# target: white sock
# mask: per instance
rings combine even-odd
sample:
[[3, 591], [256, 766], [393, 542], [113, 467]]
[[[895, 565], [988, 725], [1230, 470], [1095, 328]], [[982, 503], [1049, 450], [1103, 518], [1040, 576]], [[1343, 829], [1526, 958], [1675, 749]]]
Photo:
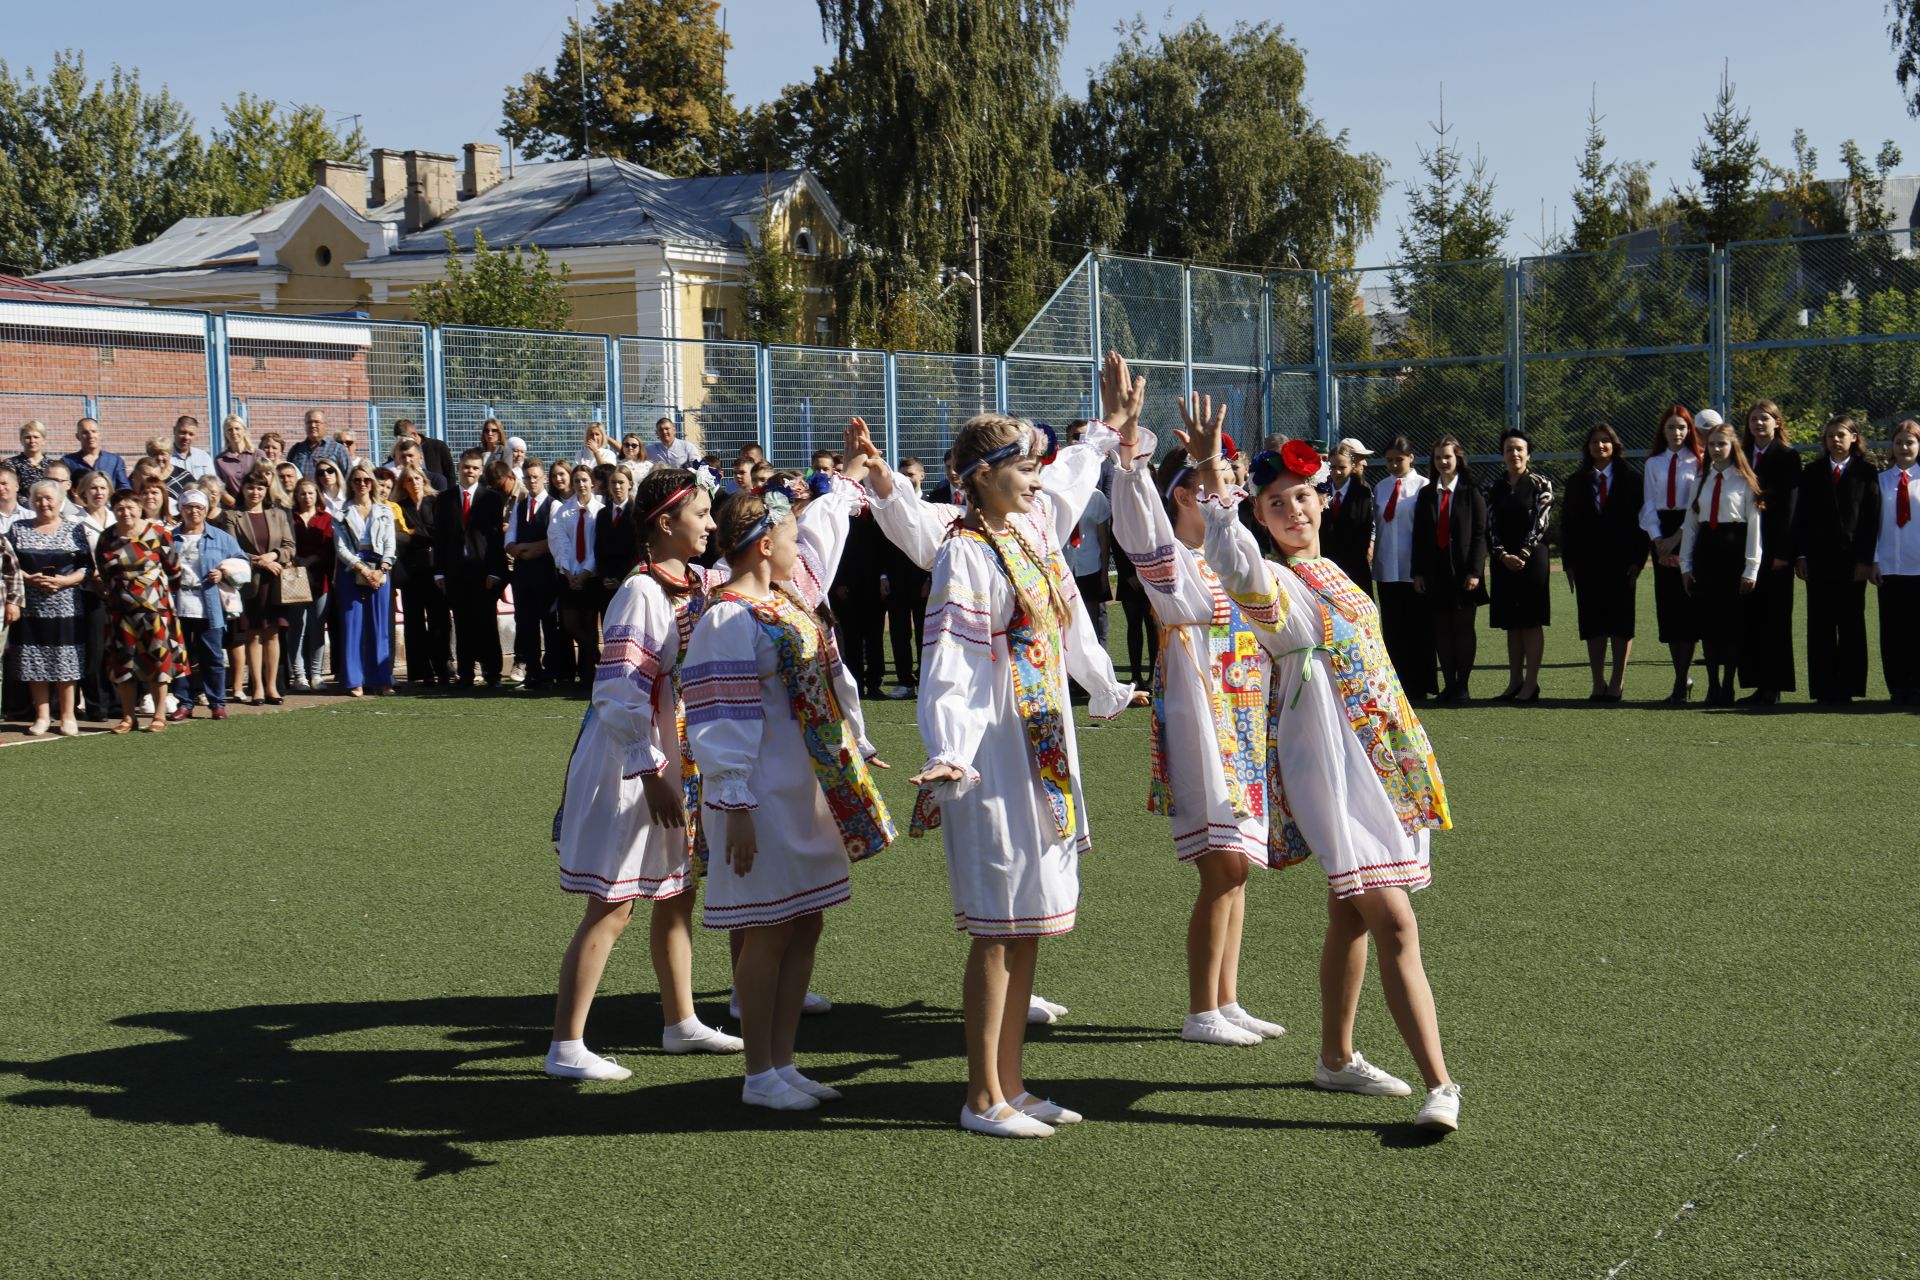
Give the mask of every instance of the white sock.
[[760, 1073], [746, 1075], [744, 1083], [746, 1088], [759, 1093], [768, 1093], [787, 1086], [780, 1076], [778, 1069], [770, 1069]]
[[696, 1015], [665, 1028], [666, 1034], [677, 1035], [684, 1038], [691, 1038], [708, 1029]]
[[1218, 1012], [1230, 1019], [1234, 1017], [1252, 1017], [1237, 1001], [1219, 1007]]
[[575, 1066], [582, 1065], [589, 1053], [583, 1039], [550, 1042], [549, 1058], [558, 1065]]
[[1217, 1008], [1189, 1015], [1190, 1019], [1204, 1023], [1213, 1023], [1225, 1021], [1221, 1010]]

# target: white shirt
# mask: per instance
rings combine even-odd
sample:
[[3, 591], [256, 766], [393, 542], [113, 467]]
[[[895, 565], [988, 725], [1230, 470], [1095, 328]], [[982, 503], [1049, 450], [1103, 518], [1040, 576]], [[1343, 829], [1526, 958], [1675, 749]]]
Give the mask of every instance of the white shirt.
[[[1689, 507], [1700, 473], [1700, 464], [1689, 451], [1677, 452], [1668, 450], [1647, 459], [1644, 475], [1644, 492], [1639, 521], [1641, 528], [1652, 539], [1662, 538], [1658, 512], [1664, 509], [1680, 509]], [[1677, 473], [1673, 475], [1673, 504], [1667, 502], [1669, 473], [1676, 469]]]
[[202, 564], [203, 533], [190, 534], [182, 532], [175, 535], [181, 572], [180, 586], [174, 594], [174, 611], [180, 618], [202, 620], [205, 616], [205, 605], [201, 590], [205, 575]]
[[[1920, 575], [1920, 465], [1904, 469], [1890, 468], [1877, 477], [1881, 492], [1881, 516], [1875, 557], [1876, 565], [1883, 575], [1902, 576]], [[1897, 497], [1902, 476], [1908, 480], [1910, 519], [1904, 529], [1897, 525]]]
[[618, 456], [612, 448], [603, 446], [596, 450], [583, 444], [573, 458], [574, 466], [585, 465], [591, 467], [603, 464], [612, 464], [618, 462]]
[[700, 455], [692, 443], [684, 439], [676, 439], [671, 445], [656, 441], [646, 446], [647, 455], [652, 462], [658, 465], [690, 468], [698, 462]]
[[[548, 536], [549, 550], [558, 571], [564, 574], [593, 574], [598, 570], [595, 554], [594, 520], [604, 504], [596, 494], [584, 509], [572, 497], [549, 517]], [[584, 557], [576, 554], [579, 527], [582, 521], [586, 523]]]
[[1682, 572], [1693, 573], [1698, 530], [1712, 525], [1716, 516], [1715, 489], [1718, 485], [1717, 520], [1720, 525], [1745, 524], [1745, 559], [1742, 576], [1745, 581], [1756, 582], [1762, 561], [1762, 523], [1756, 497], [1740, 472], [1729, 464], [1725, 469], [1712, 469], [1701, 480], [1702, 490], [1698, 504], [1689, 503], [1683, 523], [1679, 556]]
[[1596, 512], [1604, 509], [1602, 498], [1604, 492], [1609, 499], [1615, 482], [1611, 474], [1611, 462], [1607, 466], [1594, 469], [1594, 500]]
[[174, 464], [185, 469], [197, 480], [206, 476], [216, 474], [212, 457], [207, 451], [198, 447], [191, 447], [185, 455], [173, 450], [170, 456]]
[[31, 510], [23, 504], [16, 504], [15, 508], [9, 512], [0, 511], [0, 535], [5, 535], [18, 522], [31, 518]]
[[[512, 505], [504, 541], [506, 545], [513, 545], [521, 541], [520, 528], [522, 517], [526, 512], [530, 500], [536, 513], [546, 509], [552, 500], [551, 494], [543, 493], [536, 499], [530, 496], [517, 499]], [[549, 511], [549, 520], [553, 513]], [[549, 536], [552, 530], [549, 524]]]
[[[1411, 544], [1414, 509], [1419, 493], [1429, 482], [1426, 477], [1414, 470], [1405, 477], [1385, 476], [1374, 487], [1376, 509], [1373, 572], [1376, 581], [1398, 583], [1411, 581]], [[1394, 509], [1393, 518], [1388, 521], [1387, 510], [1391, 501]], [[1398, 501], [1392, 499], [1397, 485]]]

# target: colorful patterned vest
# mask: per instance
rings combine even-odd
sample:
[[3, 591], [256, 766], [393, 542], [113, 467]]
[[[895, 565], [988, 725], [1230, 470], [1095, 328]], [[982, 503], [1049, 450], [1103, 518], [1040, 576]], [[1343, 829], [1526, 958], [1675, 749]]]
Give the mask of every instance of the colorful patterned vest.
[[[957, 523], [947, 536], [973, 538], [990, 549], [1013, 591], [1015, 604], [1007, 632], [1016, 710], [1021, 720], [1035, 768], [1054, 815], [1057, 836], [1066, 840], [1079, 830], [1062, 706], [1064, 691], [1063, 627], [1048, 609], [1037, 620], [1029, 616], [1023, 601], [1048, 596], [1048, 574], [1053, 573], [1057, 587], [1065, 567], [1038, 563], [1013, 532], [987, 533]], [[916, 803], [909, 834], [918, 836], [941, 825], [939, 811], [930, 788], [922, 787]]]
[[[1320, 598], [1321, 642], [1303, 653], [1302, 686], [1311, 680], [1315, 653], [1327, 653], [1340, 705], [1408, 836], [1422, 829], [1450, 829], [1452, 825], [1442, 778], [1426, 735], [1388, 657], [1380, 631], [1377, 607], [1330, 559], [1289, 560], [1286, 567]], [[1307, 858], [1312, 853], [1288, 809], [1275, 746], [1280, 740], [1280, 714], [1298, 700], [1298, 690], [1288, 699], [1276, 679], [1269, 698], [1269, 763], [1274, 809], [1284, 820], [1270, 825], [1270, 864], [1276, 867]]]
[[[1236, 818], [1265, 816], [1265, 763], [1267, 755], [1266, 661], [1254, 631], [1197, 548], [1185, 548], [1210, 590], [1215, 605], [1211, 623], [1203, 630], [1208, 648], [1206, 659], [1197, 663], [1207, 675], [1208, 693], [1228, 791]], [[1176, 643], [1191, 650], [1203, 629], [1188, 625], [1161, 626], [1159, 652], [1152, 675], [1151, 772], [1148, 812], [1174, 817], [1176, 810], [1166, 757], [1166, 674], [1170, 647]]]
[[825, 630], [817, 616], [800, 601], [793, 589], [782, 583], [771, 598], [755, 599], [725, 590], [720, 595], [745, 607], [775, 648], [779, 675], [789, 694], [792, 713], [801, 730], [815, 774], [851, 860], [858, 861], [874, 855], [892, 842], [897, 830], [870, 774], [832, 687]]

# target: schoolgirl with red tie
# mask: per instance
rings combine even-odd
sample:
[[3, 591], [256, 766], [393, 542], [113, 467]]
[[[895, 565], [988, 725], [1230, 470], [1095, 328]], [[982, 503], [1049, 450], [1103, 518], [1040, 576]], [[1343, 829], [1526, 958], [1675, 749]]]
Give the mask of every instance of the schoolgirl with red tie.
[[1682, 526], [1701, 472], [1703, 454], [1699, 429], [1720, 421], [1718, 413], [1703, 411], [1699, 425], [1685, 405], [1673, 404], [1662, 417], [1660, 428], [1645, 460], [1640, 526], [1652, 543], [1658, 639], [1668, 647], [1675, 679], [1667, 703], [1685, 703], [1692, 688], [1690, 672], [1698, 640], [1696, 611], [1685, 589], [1678, 555]]
[[1867, 669], [1865, 588], [1875, 562], [1875, 546], [1880, 524], [1880, 485], [1854, 420], [1842, 413], [1830, 419], [1822, 432], [1826, 457], [1803, 470], [1794, 529], [1796, 572], [1806, 584], [1808, 601], [1807, 656], [1810, 695], [1822, 705], [1845, 706], [1852, 698], [1865, 696]]
[[1801, 474], [1801, 458], [1784, 438], [1782, 413], [1775, 402], [1760, 399], [1748, 408], [1743, 448], [1760, 485], [1762, 538], [1765, 553], [1756, 587], [1746, 600], [1747, 629], [1741, 652], [1740, 682], [1753, 691], [1740, 701], [1748, 704], [1773, 705], [1781, 692], [1797, 690], [1793, 633], [1794, 587], [1792, 530]]
[[1895, 426], [1890, 447], [1892, 466], [1879, 475], [1881, 515], [1872, 579], [1879, 589], [1880, 651], [1890, 697], [1895, 705], [1920, 705], [1920, 682], [1912, 657], [1920, 647], [1920, 518], [1920, 443], [1920, 423], [1908, 418]]

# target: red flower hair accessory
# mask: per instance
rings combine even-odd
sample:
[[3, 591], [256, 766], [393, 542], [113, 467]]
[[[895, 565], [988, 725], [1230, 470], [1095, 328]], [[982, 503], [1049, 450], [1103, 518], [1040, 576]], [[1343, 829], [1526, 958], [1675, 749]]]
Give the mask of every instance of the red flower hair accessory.
[[1223, 432], [1221, 439], [1221, 451], [1224, 458], [1230, 461], [1237, 460], [1239, 456], [1237, 448], [1231, 436]]
[[1289, 472], [1310, 479], [1318, 473], [1323, 465], [1323, 458], [1312, 445], [1302, 440], [1288, 440], [1280, 451], [1282, 463]]

